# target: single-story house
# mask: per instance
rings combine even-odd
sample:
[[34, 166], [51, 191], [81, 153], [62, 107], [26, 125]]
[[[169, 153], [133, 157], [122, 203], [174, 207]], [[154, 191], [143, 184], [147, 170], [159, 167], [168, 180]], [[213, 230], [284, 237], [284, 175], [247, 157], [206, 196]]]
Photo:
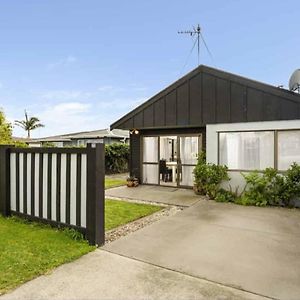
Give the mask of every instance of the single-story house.
[[300, 95], [294, 92], [205, 66], [201, 65], [160, 92], [138, 107], [111, 125], [112, 130], [117, 129], [130, 130], [130, 142], [131, 146], [130, 163], [130, 174], [139, 178], [141, 183], [166, 186], [189, 187], [193, 186], [193, 169], [196, 164], [198, 153], [202, 150], [206, 150], [207, 162], [227, 165], [232, 179], [230, 183], [233, 187], [243, 185], [241, 171], [262, 170], [268, 167], [273, 167], [279, 170], [286, 170], [293, 161], [300, 163]]
[[86, 146], [87, 143], [102, 143], [106, 144], [119, 143], [129, 143], [129, 130], [116, 129], [112, 130], [106, 129], [100, 129], [102, 130], [87, 131], [61, 135], [51, 136], [43, 138], [33, 139], [22, 139], [31, 147], [40, 147], [49, 144], [51, 144], [57, 147], [77, 147]]

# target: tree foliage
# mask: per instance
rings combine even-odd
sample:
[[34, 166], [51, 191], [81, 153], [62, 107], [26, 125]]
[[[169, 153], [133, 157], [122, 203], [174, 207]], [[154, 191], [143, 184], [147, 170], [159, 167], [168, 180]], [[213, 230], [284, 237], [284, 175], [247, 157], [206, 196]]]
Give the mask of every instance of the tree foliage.
[[34, 130], [38, 128], [44, 127], [44, 125], [40, 123], [40, 120], [36, 117], [31, 117], [29, 118], [27, 113], [25, 109], [25, 119], [23, 120], [16, 120], [15, 123], [18, 126], [24, 129], [27, 133], [27, 137], [30, 138], [30, 134], [32, 130]]
[[0, 112], [0, 144], [8, 144], [12, 143], [12, 128], [11, 124], [7, 121], [4, 113], [1, 109]]

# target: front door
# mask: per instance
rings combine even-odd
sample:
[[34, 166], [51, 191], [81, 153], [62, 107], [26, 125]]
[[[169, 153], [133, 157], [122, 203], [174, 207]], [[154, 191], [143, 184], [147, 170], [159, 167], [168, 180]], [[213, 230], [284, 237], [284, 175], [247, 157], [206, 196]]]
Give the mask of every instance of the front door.
[[201, 135], [163, 135], [159, 136], [155, 136], [143, 137], [143, 160], [142, 164], [143, 170], [143, 183], [150, 184], [156, 184], [164, 186], [185, 187], [189, 187], [193, 186], [194, 177], [193, 174], [193, 170], [197, 162], [197, 156], [201, 149]]

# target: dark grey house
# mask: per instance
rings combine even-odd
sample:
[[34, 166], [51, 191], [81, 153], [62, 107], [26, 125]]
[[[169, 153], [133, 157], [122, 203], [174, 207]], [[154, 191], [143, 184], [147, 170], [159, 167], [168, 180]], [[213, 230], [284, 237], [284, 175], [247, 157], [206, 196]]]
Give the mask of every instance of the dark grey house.
[[111, 125], [111, 129], [119, 129], [130, 130], [131, 155], [130, 174], [138, 177], [142, 183], [186, 187], [193, 185], [193, 169], [196, 163], [199, 151], [206, 149], [208, 162], [227, 164], [232, 174], [232, 184], [238, 184], [240, 180], [240, 171], [247, 171], [257, 169], [262, 169], [269, 166], [285, 170], [294, 161], [300, 162], [300, 119], [300, 95], [291, 91], [252, 80], [202, 65], [192, 71]]

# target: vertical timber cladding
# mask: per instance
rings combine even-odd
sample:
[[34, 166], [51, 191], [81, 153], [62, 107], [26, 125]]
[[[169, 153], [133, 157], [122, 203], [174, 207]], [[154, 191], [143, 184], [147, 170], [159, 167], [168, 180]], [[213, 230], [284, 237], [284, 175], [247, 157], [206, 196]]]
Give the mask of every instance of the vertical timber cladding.
[[140, 154], [141, 148], [141, 144], [140, 134], [131, 134], [130, 137], [130, 157], [129, 162], [130, 176], [132, 176], [136, 177], [140, 179], [141, 177], [140, 171], [141, 157], [141, 152]]
[[37, 218], [65, 224], [81, 228], [86, 228], [86, 206], [87, 184], [86, 180], [87, 176], [87, 155], [86, 150], [82, 149], [29, 149], [11, 148], [10, 152], [10, 208], [12, 212]]

